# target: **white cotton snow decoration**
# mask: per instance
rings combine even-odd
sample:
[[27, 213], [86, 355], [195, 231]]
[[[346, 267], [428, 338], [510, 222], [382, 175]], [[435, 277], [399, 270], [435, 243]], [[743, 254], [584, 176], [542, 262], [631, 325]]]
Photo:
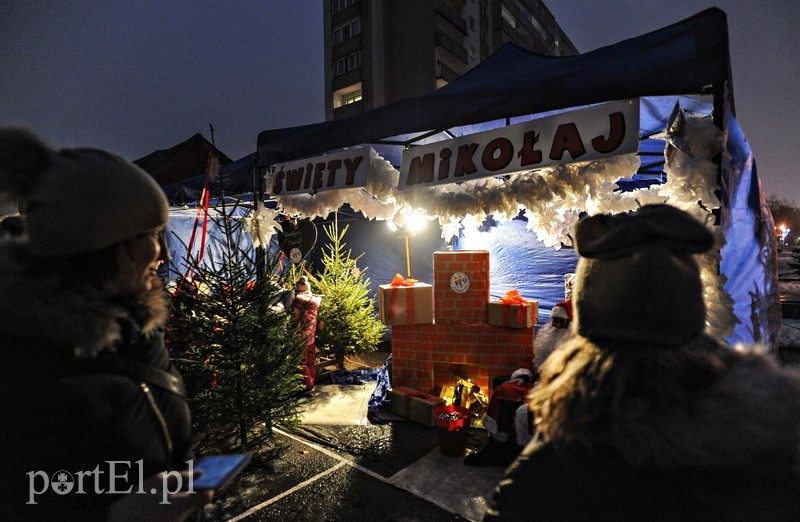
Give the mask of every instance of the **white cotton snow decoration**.
[[712, 118], [687, 116], [679, 130], [681, 138], [689, 148], [690, 154], [679, 149], [670, 147], [664, 152], [667, 160], [664, 170], [667, 174], [667, 183], [659, 187], [659, 193], [669, 197], [669, 203], [692, 213], [698, 202], [709, 211], [720, 207], [720, 202], [714, 191], [719, 189], [717, 181], [718, 167], [711, 159], [722, 151], [724, 135], [713, 123]]
[[389, 203], [393, 198], [393, 194], [398, 184], [399, 176], [399, 172], [387, 161], [371, 148], [370, 153], [370, 165], [367, 183], [365, 190], [381, 203]]
[[[605, 160], [558, 166], [517, 173], [502, 177], [489, 177], [452, 184], [401, 191], [397, 187], [399, 172], [373, 150], [370, 156], [371, 166], [367, 186], [362, 189], [345, 189], [308, 194], [273, 196], [287, 214], [308, 217], [325, 217], [346, 203], [369, 219], [404, 221], [404, 216], [419, 210], [430, 217], [439, 217], [441, 225], [472, 216], [478, 225], [490, 214], [497, 221], [512, 220], [524, 209], [527, 215], [541, 214], [530, 227], [546, 245], [561, 248], [562, 243], [570, 245], [569, 232], [573, 217], [583, 210], [589, 214], [627, 211], [636, 208], [636, 200], [614, 191], [618, 179], [632, 176], [639, 169], [639, 157], [635, 154], [612, 157]], [[566, 211], [575, 211], [567, 216]]]
[[281, 226], [276, 219], [280, 214], [280, 212], [267, 208], [258, 202], [255, 209], [250, 217], [244, 219], [246, 226], [246, 231], [251, 235], [253, 248], [267, 247], [271, 238]]
[[458, 236], [462, 226], [459, 219], [451, 216], [449, 221], [443, 224], [440, 217], [440, 224], [442, 229], [442, 233], [441, 237], [446, 243], [450, 243], [453, 238]]
[[706, 309], [707, 334], [722, 340], [730, 335], [739, 321], [733, 312], [733, 299], [724, 288], [727, 278], [718, 271], [721, 261], [721, 250], [725, 243], [722, 227], [715, 226], [712, 211], [719, 208], [721, 204], [715, 192], [719, 187], [717, 180], [718, 167], [711, 159], [722, 151], [724, 135], [713, 123], [712, 118], [686, 116], [679, 131], [682, 139], [689, 148], [690, 154], [674, 147], [665, 152], [666, 162], [665, 169], [668, 181], [657, 189], [660, 195], [668, 198], [668, 203], [689, 213], [705, 224], [715, 237], [715, 246], [709, 253], [699, 256]]
[[343, 205], [346, 201], [346, 195], [352, 192], [352, 189], [341, 189], [343, 190], [325, 191], [321, 192], [315, 195], [309, 194], [297, 194], [285, 196], [273, 196], [281, 207], [283, 207], [285, 213], [291, 216], [302, 216], [306, 218], [313, 219], [317, 217], [327, 217], [330, 213]]

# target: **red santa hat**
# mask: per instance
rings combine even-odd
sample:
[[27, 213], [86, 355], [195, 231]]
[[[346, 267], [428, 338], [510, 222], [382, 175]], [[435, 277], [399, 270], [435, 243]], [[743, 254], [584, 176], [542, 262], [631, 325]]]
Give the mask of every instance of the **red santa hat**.
[[572, 321], [573, 317], [572, 304], [571, 300], [568, 300], [557, 303], [554, 307], [551, 312], [551, 318], [557, 318], [566, 319]]

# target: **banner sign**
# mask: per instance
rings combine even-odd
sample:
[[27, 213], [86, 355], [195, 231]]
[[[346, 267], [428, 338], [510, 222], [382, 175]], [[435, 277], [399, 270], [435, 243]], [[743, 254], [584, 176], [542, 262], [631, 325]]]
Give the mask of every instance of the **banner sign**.
[[268, 187], [271, 179], [271, 194], [280, 196], [305, 193], [315, 193], [323, 190], [362, 187], [366, 185], [370, 161], [370, 147], [354, 147], [345, 151], [276, 165], [274, 173], [268, 176]]
[[546, 117], [498, 129], [407, 149], [403, 154], [399, 183], [400, 190], [464, 181], [560, 164], [595, 160], [607, 157], [637, 152], [639, 143], [639, 99], [612, 102]]

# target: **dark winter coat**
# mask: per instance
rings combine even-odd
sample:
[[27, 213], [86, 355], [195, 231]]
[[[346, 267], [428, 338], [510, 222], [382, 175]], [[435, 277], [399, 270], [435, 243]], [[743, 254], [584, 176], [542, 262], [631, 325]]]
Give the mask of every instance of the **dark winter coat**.
[[[682, 407], [659, 410], [639, 403], [636, 422], [614, 424], [614, 436], [609, 440], [602, 435], [583, 434], [574, 441], [552, 440], [542, 444], [533, 443], [526, 448], [498, 486], [484, 521], [514, 520], [703, 520], [800, 520], [800, 474], [798, 470], [798, 436], [800, 425], [800, 376], [779, 368], [769, 358], [752, 354], [740, 354], [726, 348], [730, 355], [722, 358], [727, 369], [723, 376], [704, 389], [683, 396]], [[665, 384], [659, 375], [653, 375], [654, 386]]]
[[[12, 258], [4, 257], [0, 265], [0, 446], [4, 456], [0, 465], [0, 486], [3, 517], [13, 513], [21, 520], [105, 520], [108, 504], [119, 497], [107, 492], [112, 487], [119, 492], [138, 487], [139, 480], [165, 470], [184, 469], [190, 456], [191, 419], [187, 402], [181, 394], [182, 380], [171, 362], [162, 339], [167, 304], [163, 288], [124, 302], [109, 298], [104, 292], [87, 288], [64, 290], [58, 281], [27, 276], [14, 265]], [[79, 472], [94, 472], [83, 481], [84, 494], [77, 493]], [[66, 491], [72, 478], [72, 490], [64, 495], [53, 492], [58, 485]], [[31, 495], [31, 487], [42, 494]], [[66, 479], [67, 484], [59, 484], [59, 478]], [[111, 479], [111, 466], [117, 479]], [[98, 487], [106, 493], [96, 494]]]
[[737, 520], [747, 521], [800, 520], [800, 490], [798, 476], [782, 465], [772, 469], [752, 470], [690, 468], [658, 473], [651, 470], [638, 470], [631, 467], [618, 455], [572, 447], [556, 448], [549, 443], [535, 449], [528, 447], [509, 470], [496, 491], [491, 508], [484, 517], [484, 521], [575, 521], [598, 520], [620, 521]]

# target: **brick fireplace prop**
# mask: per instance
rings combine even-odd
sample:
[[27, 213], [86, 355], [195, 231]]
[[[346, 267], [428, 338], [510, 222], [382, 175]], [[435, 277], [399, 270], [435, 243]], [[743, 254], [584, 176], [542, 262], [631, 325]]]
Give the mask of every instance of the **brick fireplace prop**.
[[489, 394], [492, 377], [509, 374], [533, 353], [534, 328], [510, 328], [488, 324], [489, 282], [489, 253], [485, 251], [456, 251], [434, 252], [433, 314], [434, 322], [430, 324], [392, 325], [392, 386], [403, 386], [438, 395], [442, 387], [450, 385], [453, 374], [472, 380], [484, 393]]
[[487, 396], [491, 393], [490, 385], [493, 377], [507, 375], [519, 367], [526, 357], [532, 355], [534, 336], [534, 328], [521, 329], [500, 327], [487, 324], [474, 324], [468, 325], [435, 323], [419, 325], [392, 326], [392, 386], [404, 386], [439, 395], [442, 386], [450, 385], [453, 373], [473, 380]]

